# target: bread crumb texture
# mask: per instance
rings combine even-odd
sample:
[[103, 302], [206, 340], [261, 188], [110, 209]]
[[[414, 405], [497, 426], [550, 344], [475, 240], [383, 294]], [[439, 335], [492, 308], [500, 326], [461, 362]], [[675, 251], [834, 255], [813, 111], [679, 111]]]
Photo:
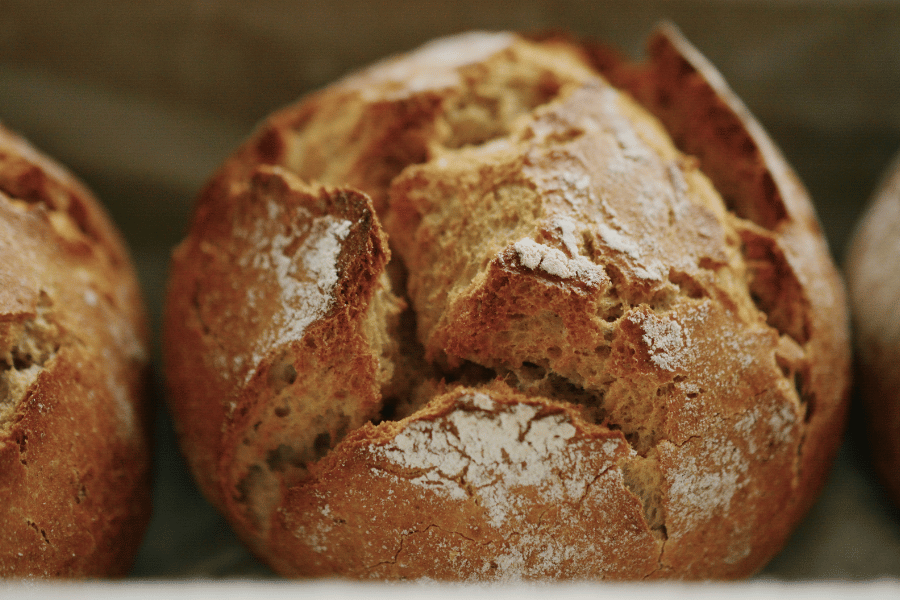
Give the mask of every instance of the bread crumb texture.
[[170, 402], [190, 466], [204, 490], [255, 553], [284, 575], [479, 581], [566, 579], [730, 578], [751, 575], [776, 553], [817, 494], [840, 440], [848, 382], [847, 326], [842, 289], [805, 192], [766, 136], [708, 63], [671, 28], [654, 35], [648, 63], [634, 65], [601, 46], [558, 37], [529, 38], [507, 33], [471, 33], [437, 41], [354, 74], [275, 114], [232, 156], [201, 193], [189, 234], [174, 254], [165, 321], [165, 353]]
[[146, 392], [148, 330], [137, 281], [120, 238], [95, 199], [63, 169], [16, 136], [0, 126], [0, 577], [94, 577], [123, 575], [128, 571], [149, 518], [150, 465]]

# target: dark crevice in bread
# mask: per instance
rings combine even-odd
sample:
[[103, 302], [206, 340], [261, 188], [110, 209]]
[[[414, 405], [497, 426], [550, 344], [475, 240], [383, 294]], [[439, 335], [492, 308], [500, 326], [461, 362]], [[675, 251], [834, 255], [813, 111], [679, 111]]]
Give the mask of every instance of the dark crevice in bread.
[[681, 295], [693, 299], [709, 298], [709, 293], [702, 283], [689, 273], [672, 268], [669, 271], [668, 278], [669, 282], [676, 286], [680, 291]]
[[[373, 418], [374, 423], [402, 419], [421, 407], [426, 400], [424, 396], [416, 392], [426, 385], [426, 381], [440, 379], [440, 372], [437, 366], [425, 360], [425, 352], [416, 335], [416, 313], [404, 299], [406, 306], [397, 318], [394, 326], [388, 328], [387, 334], [395, 343], [392, 354], [388, 359], [393, 363], [393, 376], [381, 387], [382, 404], [379, 414]], [[402, 265], [402, 261], [395, 259], [390, 263]]]
[[[270, 368], [268, 378], [271, 389], [277, 394], [289, 386], [296, 382], [298, 374], [291, 357], [289, 353], [285, 351], [275, 360]], [[280, 412], [276, 412], [276, 416], [281, 417], [286, 417], [289, 413], [289, 407], [283, 407]]]
[[273, 508], [276, 501], [275, 490], [276, 483], [273, 477], [265, 475], [266, 467], [258, 464], [249, 465], [245, 476], [237, 482], [234, 488], [235, 495], [233, 500], [244, 507], [243, 515], [255, 528], [263, 528], [269, 512]]
[[19, 456], [19, 460], [22, 465], [27, 467], [28, 463], [27, 459], [28, 441], [29, 437], [28, 434], [21, 430], [14, 432], [14, 440], [16, 444]]
[[446, 390], [453, 386], [478, 387], [485, 385], [498, 378], [498, 371], [470, 361], [464, 361], [453, 367], [438, 362], [428, 363], [422, 360], [423, 352], [421, 345], [417, 345], [418, 353], [413, 355], [401, 354], [398, 358], [398, 364], [402, 364], [412, 356], [418, 356], [417, 369], [413, 372], [415, 376], [404, 382], [403, 393], [396, 393], [397, 387], [393, 382], [383, 389], [380, 412], [371, 422], [376, 425], [384, 422], [401, 420], [426, 407], [438, 390]]
[[802, 346], [808, 342], [810, 336], [809, 313], [810, 307], [803, 288], [775, 237], [767, 232], [756, 230], [751, 227], [742, 227], [739, 231], [742, 242], [741, 250], [745, 260], [749, 274], [749, 289], [753, 300], [761, 312], [766, 315], [767, 322], [782, 334], [789, 336]]
[[805, 369], [797, 371], [792, 379], [793, 386], [804, 410], [803, 417], [805, 423], [809, 423], [812, 419], [816, 410], [816, 398], [815, 393], [810, 390], [807, 383], [809, 376]]
[[610, 422], [609, 415], [604, 406], [604, 397], [607, 389], [594, 389], [588, 390], [543, 366], [533, 363], [525, 362], [519, 367], [510, 369], [506, 378], [507, 382], [514, 387], [527, 395], [549, 398], [577, 407], [583, 419], [590, 423], [607, 425], [611, 428], [617, 428], [616, 424]]
[[810, 359], [806, 350], [797, 341], [793, 336], [782, 333], [775, 351], [775, 360], [786, 380], [790, 382], [796, 395], [796, 400], [804, 410], [804, 422], [809, 423], [812, 417], [815, 405], [813, 394], [809, 389], [808, 382], [810, 378]]
[[40, 536], [43, 541], [43, 543], [52, 548], [53, 545], [50, 541], [48, 537], [45, 529], [39, 526], [33, 521], [29, 519], [25, 519], [27, 524], [36, 534]]

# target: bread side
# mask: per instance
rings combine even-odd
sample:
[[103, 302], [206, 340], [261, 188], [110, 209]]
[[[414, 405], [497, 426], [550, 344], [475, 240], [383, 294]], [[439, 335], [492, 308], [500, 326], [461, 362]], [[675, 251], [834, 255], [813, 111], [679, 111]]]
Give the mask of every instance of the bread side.
[[74, 577], [123, 575], [130, 566], [148, 520], [150, 465], [146, 390], [148, 330], [136, 280], [118, 235], [94, 200], [70, 175], [12, 134], [0, 128], [0, 444], [0, 577]]

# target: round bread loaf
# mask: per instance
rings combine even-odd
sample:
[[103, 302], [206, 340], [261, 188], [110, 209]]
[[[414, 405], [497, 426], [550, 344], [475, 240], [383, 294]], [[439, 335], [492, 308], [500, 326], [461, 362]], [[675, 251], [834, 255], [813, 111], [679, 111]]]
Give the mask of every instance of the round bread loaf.
[[149, 518], [150, 465], [146, 392], [148, 330], [137, 281], [121, 238], [92, 195], [70, 174], [15, 135], [0, 126], [0, 577], [91, 577], [123, 575], [130, 567]]
[[897, 366], [900, 361], [900, 274], [897, 267], [900, 262], [900, 157], [898, 157], [872, 199], [853, 235], [848, 251], [846, 273], [852, 310], [862, 397], [868, 429], [873, 464], [892, 500], [900, 507], [900, 370]]
[[649, 62], [635, 66], [602, 47], [553, 36], [530, 38], [508, 33], [471, 33], [437, 41], [348, 77], [269, 117], [201, 192], [188, 235], [174, 252], [164, 329], [169, 398], [183, 450], [202, 489], [255, 553], [282, 575], [441, 580], [724, 578], [750, 575], [776, 553], [819, 491], [842, 435], [848, 383], [848, 337], [843, 290], [806, 193], [765, 134], [705, 60], [669, 27], [652, 37]]

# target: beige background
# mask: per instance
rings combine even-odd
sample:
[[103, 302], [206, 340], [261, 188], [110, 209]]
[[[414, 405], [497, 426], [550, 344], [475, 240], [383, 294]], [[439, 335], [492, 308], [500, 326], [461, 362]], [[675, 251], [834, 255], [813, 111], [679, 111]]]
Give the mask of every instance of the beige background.
[[[0, 119], [75, 170], [99, 195], [129, 238], [157, 327], [169, 251], [182, 234], [194, 193], [217, 164], [267, 112], [352, 69], [389, 53], [406, 50], [435, 36], [473, 28], [518, 29], [565, 28], [609, 42], [635, 56], [640, 54], [646, 34], [660, 19], [672, 19], [713, 62], [768, 129], [810, 188], [835, 255], [840, 258], [852, 227], [889, 159], [900, 147], [900, 1], [799, 0], [541, 1], [413, 1], [161, 0], [56, 2], [48, 0], [0, 0]], [[825, 494], [781, 555], [761, 575], [779, 579], [866, 579], [900, 576], [900, 514], [885, 501], [870, 475], [856, 416]], [[133, 574], [141, 578], [271, 576], [247, 554], [195, 490], [173, 446], [171, 427], [159, 409], [156, 515]], [[155, 397], [161, 402], [161, 381], [157, 375]]]

